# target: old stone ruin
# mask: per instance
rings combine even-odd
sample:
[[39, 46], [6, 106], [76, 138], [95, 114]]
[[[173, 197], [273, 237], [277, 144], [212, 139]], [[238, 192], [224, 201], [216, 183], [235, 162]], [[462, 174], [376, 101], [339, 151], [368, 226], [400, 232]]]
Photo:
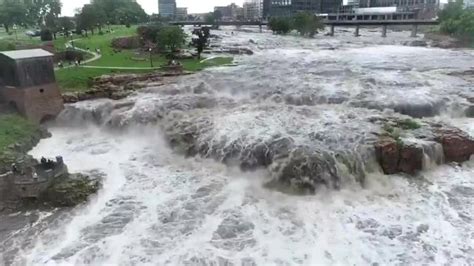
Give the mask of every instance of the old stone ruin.
[[70, 174], [66, 165], [61, 156], [57, 156], [55, 160], [43, 158], [38, 163], [36, 160], [27, 158], [19, 161], [11, 165], [11, 169], [5, 173], [0, 174], [0, 211], [20, 209], [25, 206], [30, 206], [34, 207], [41, 205], [56, 207], [71, 207], [86, 201], [90, 195], [98, 191], [100, 187], [100, 183], [98, 179], [93, 179], [87, 176], [76, 174]]
[[57, 84], [55, 79], [53, 58], [53, 54], [41, 49], [32, 49], [30, 50], [23, 50], [0, 52], [0, 105], [7, 105], [14, 109], [31, 121], [37, 123], [43, 122], [57, 116], [63, 108], [63, 101]]

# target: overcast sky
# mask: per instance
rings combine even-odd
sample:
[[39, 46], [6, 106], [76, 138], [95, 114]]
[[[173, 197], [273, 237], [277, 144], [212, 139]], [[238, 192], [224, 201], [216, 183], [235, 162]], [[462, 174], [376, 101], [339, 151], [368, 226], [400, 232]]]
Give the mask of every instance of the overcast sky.
[[[214, 6], [226, 5], [231, 3], [235, 3], [241, 6], [244, 0], [177, 0], [178, 7], [188, 7], [188, 12], [193, 13], [201, 13], [208, 12], [212, 11]], [[90, 2], [90, 0], [61, 0], [63, 4], [63, 15], [68, 16], [74, 15], [74, 10], [81, 7], [85, 4]], [[158, 0], [138, 0], [146, 12], [150, 14], [158, 12]]]

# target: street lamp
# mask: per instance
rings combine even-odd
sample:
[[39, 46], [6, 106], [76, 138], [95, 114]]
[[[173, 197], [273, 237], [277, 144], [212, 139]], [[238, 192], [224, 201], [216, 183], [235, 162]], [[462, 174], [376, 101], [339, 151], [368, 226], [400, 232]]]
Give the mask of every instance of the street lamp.
[[16, 40], [18, 40], [17, 33], [17, 25], [15, 24], [13, 25], [13, 29], [15, 32], [15, 36]]
[[150, 47], [149, 49], [150, 63], [151, 68], [155, 67], [153, 66], [152, 53], [152, 48]]

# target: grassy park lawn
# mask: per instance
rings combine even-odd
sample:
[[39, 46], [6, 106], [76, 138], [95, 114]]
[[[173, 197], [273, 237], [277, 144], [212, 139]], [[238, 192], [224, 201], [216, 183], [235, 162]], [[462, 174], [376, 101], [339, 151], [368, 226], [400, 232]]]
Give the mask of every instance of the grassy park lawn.
[[[92, 78], [106, 74], [121, 73], [145, 73], [153, 71], [157, 71], [160, 66], [166, 65], [168, 60], [162, 55], [153, 55], [152, 58], [154, 68], [152, 70], [149, 56], [145, 54], [139, 54], [132, 50], [123, 50], [119, 52], [114, 52], [111, 43], [113, 39], [119, 37], [132, 36], [136, 34], [136, 27], [112, 26], [113, 33], [106, 33], [103, 35], [94, 34], [87, 37], [73, 36], [75, 46], [84, 49], [89, 48], [92, 52], [99, 47], [102, 57], [95, 61], [88, 63], [87, 66], [123, 68], [125, 69], [108, 69], [75, 67], [56, 70], [56, 78], [63, 92], [67, 92], [87, 90], [90, 87]], [[190, 71], [199, 71], [209, 67], [218, 66], [232, 63], [233, 57], [217, 57], [208, 60], [202, 61], [195, 59], [180, 60], [185, 70]], [[61, 49], [58, 47], [65, 47], [65, 43], [70, 40], [63, 37], [59, 37], [55, 42], [56, 49]], [[129, 69], [131, 68], [144, 68], [142, 69]]]
[[15, 31], [11, 31], [12, 34], [7, 34], [3, 28], [0, 31], [0, 51], [12, 50], [18, 47], [24, 47], [41, 44], [41, 41], [39, 37], [30, 37], [25, 34], [26, 30], [22, 29], [18, 29], [15, 35]]
[[[65, 92], [84, 91], [90, 88], [92, 79], [99, 76], [109, 74], [132, 73], [147, 73], [157, 70], [149, 69], [109, 69], [72, 67], [58, 70], [56, 72], [56, 79], [62, 91]], [[227, 57], [218, 57], [202, 62], [196, 60], [181, 60], [185, 70], [192, 71], [199, 71], [209, 67], [218, 66], [232, 63], [233, 58]], [[162, 57], [160, 58], [156, 58], [155, 65], [159, 66], [166, 63], [166, 59]]]
[[0, 154], [4, 152], [8, 146], [16, 143], [30, 137], [37, 129], [37, 127], [22, 117], [18, 115], [14, 114], [0, 114]]

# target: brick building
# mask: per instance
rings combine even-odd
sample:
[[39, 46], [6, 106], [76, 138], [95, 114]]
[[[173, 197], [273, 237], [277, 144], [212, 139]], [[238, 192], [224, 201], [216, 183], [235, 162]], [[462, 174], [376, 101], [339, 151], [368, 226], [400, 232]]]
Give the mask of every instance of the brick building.
[[18, 112], [34, 122], [39, 123], [57, 116], [63, 108], [63, 100], [56, 82], [54, 72], [53, 54], [41, 49], [34, 49], [30, 50], [23, 50], [0, 52], [0, 102], [6, 103], [16, 108]]

